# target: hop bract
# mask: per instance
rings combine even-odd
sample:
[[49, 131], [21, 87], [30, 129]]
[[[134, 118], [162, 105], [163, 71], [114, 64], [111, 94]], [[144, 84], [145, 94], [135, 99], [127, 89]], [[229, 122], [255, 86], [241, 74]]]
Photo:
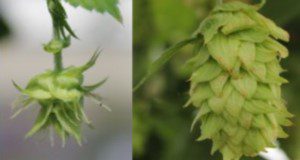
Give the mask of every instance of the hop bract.
[[204, 36], [204, 42], [200, 48], [196, 56], [188, 62], [193, 71], [191, 78], [190, 101], [199, 111], [194, 123], [200, 120], [201, 124], [201, 135], [199, 140], [211, 139], [213, 142], [212, 153], [218, 150], [222, 153], [224, 160], [239, 160], [243, 155], [248, 156], [255, 156], [267, 147], [273, 147], [277, 138], [286, 138], [288, 135], [283, 131], [282, 127], [292, 125], [288, 118], [292, 117], [285, 107], [285, 103], [281, 96], [281, 85], [288, 82], [279, 74], [284, 71], [279, 64], [280, 59], [288, 57], [288, 50], [277, 40], [289, 41], [289, 37], [288, 33], [274, 24], [274, 22], [258, 13], [257, 11], [262, 5], [253, 6], [245, 4], [241, 2], [231, 2], [217, 6], [208, 17], [203, 22], [196, 34]]
[[15, 85], [25, 97], [22, 101], [23, 107], [12, 116], [14, 117], [27, 107], [33, 102], [37, 102], [41, 107], [39, 114], [33, 127], [27, 134], [26, 137], [30, 137], [41, 130], [49, 127], [53, 127], [61, 138], [64, 144], [67, 137], [72, 135], [81, 146], [81, 139], [82, 141], [81, 130], [81, 125], [83, 121], [89, 125], [91, 124], [84, 112], [83, 104], [84, 96], [91, 96], [96, 99], [101, 103], [99, 97], [91, 92], [95, 89], [103, 84], [105, 80], [91, 86], [83, 86], [84, 75], [82, 73], [94, 65], [96, 60], [99, 55], [98, 51], [91, 59], [90, 61], [83, 66], [77, 67], [72, 66], [59, 71], [49, 70], [32, 78], [25, 89], [23, 89], [16, 84]]

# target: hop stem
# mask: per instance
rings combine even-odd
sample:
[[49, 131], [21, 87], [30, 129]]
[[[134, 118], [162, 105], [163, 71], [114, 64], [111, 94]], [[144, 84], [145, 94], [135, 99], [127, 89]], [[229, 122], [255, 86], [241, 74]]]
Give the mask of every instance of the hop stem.
[[[54, 56], [54, 67], [55, 71], [59, 71], [58, 72], [62, 70], [63, 68], [63, 61], [62, 54], [60, 51], [59, 53], [55, 53]], [[52, 16], [53, 30], [53, 39], [56, 39], [61, 40], [61, 38], [60, 34], [59, 29], [55, 23], [55, 21], [53, 17]]]
[[[61, 35], [60, 26], [61, 25], [57, 24], [57, 21], [51, 12], [51, 9], [50, 8], [54, 6], [51, 6], [50, 0], [48, 0], [48, 1], [47, 5], [48, 3], [49, 12], [51, 16], [52, 20], [53, 32], [53, 38], [51, 39], [58, 40], [63, 40]], [[58, 72], [62, 70], [63, 68], [63, 63], [62, 52], [57, 52], [59, 53], [54, 53], [54, 70]]]
[[54, 60], [55, 68], [54, 66], [55, 71], [61, 71], [63, 68], [62, 55], [61, 51], [60, 53], [56, 53], [54, 56]]

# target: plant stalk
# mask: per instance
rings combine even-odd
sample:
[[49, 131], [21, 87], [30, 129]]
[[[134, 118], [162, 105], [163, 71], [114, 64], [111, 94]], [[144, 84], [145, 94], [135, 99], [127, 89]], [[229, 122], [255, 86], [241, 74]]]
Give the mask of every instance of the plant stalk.
[[[54, 53], [54, 69], [56, 72], [60, 72], [63, 68], [63, 60], [62, 53], [61, 51], [57, 53]], [[53, 33], [53, 38], [51, 39], [56, 40], [62, 40], [60, 29], [58, 24], [56, 24], [57, 22], [55, 20], [55, 16], [54, 18], [49, 8], [49, 12], [50, 14], [52, 19]], [[50, 4], [48, 3], [47, 3], [48, 5]]]
[[58, 72], [62, 70], [63, 68], [62, 57], [62, 53], [60, 52], [55, 54], [54, 55], [54, 61], [55, 67], [54, 65], [54, 70]]
[[152, 63], [148, 70], [148, 71], [144, 77], [134, 86], [133, 90], [134, 92], [140, 88], [152, 75], [161, 69], [163, 65], [169, 61], [179, 50], [187, 45], [197, 41], [199, 41], [199, 37], [194, 37], [187, 39], [180, 42], [169, 48], [169, 49], [162, 53], [160, 57]]

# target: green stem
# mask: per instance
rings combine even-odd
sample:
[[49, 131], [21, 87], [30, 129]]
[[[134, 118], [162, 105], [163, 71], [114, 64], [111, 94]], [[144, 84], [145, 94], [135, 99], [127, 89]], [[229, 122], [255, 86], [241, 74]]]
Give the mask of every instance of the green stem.
[[[63, 68], [63, 63], [62, 52], [57, 52], [59, 53], [54, 53], [54, 70], [58, 72], [62, 70]], [[51, 13], [50, 11], [50, 15], [52, 16], [53, 34], [53, 39], [56, 40], [62, 40], [61, 35], [60, 28], [59, 30], [59, 25], [57, 25], [55, 19]]]
[[163, 66], [165, 64], [182, 48], [189, 44], [191, 44], [194, 42], [199, 41], [199, 37], [191, 37], [193, 38], [186, 39], [180, 42], [169, 48], [169, 49], [162, 53], [160, 57], [151, 64], [145, 76], [134, 86], [133, 90], [134, 92], [140, 88], [151, 76], [160, 70]]
[[62, 54], [61, 52], [59, 53], [54, 54], [54, 61], [55, 67], [54, 65], [54, 70], [58, 72], [62, 70], [63, 69]]

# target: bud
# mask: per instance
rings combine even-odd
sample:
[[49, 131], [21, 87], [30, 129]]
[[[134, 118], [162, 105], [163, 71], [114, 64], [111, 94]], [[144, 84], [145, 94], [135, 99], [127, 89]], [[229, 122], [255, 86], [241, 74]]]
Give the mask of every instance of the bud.
[[70, 45], [71, 39], [71, 38], [72, 37], [68, 36], [63, 39], [54, 39], [49, 42], [50, 43], [44, 44], [44, 49], [46, 52], [54, 54], [61, 53], [61, 51], [65, 48], [66, 48]]
[[91, 126], [91, 123], [88, 119], [84, 111], [84, 96], [90, 96], [100, 102], [101, 101], [100, 97], [92, 93], [92, 91], [102, 85], [105, 81], [105, 80], [91, 86], [83, 86], [84, 72], [95, 64], [95, 62], [99, 55], [99, 52], [96, 52], [89, 62], [82, 66], [78, 67], [71, 66], [60, 71], [49, 70], [32, 78], [24, 90], [15, 83], [14, 84], [19, 91], [26, 97], [22, 102], [23, 107], [12, 116], [14, 117], [32, 103], [37, 102], [41, 107], [39, 114], [33, 127], [27, 134], [26, 138], [30, 137], [39, 131], [49, 127], [53, 127], [61, 138], [64, 146], [67, 137], [72, 136], [75, 138], [79, 145], [81, 145], [82, 136], [81, 135], [81, 124], [84, 122]]
[[283, 131], [282, 127], [292, 125], [289, 119], [293, 116], [287, 111], [284, 101], [281, 96], [281, 85], [288, 82], [288, 81], [280, 76], [280, 73], [284, 71], [280, 65], [280, 59], [288, 57], [288, 50], [277, 40], [289, 41], [289, 34], [282, 29], [276, 26], [274, 22], [258, 13], [257, 10], [264, 4], [253, 6], [240, 2], [236, 1], [222, 4], [213, 9], [212, 13], [204, 20], [196, 34], [204, 36], [204, 44], [197, 44], [203, 46], [198, 51], [196, 56], [187, 63], [193, 70], [191, 78], [190, 98], [189, 102], [191, 103], [199, 110], [194, 122], [201, 121], [201, 135], [199, 140], [211, 139], [213, 143], [212, 154], [218, 150], [222, 153], [224, 160], [237, 160], [244, 156], [256, 156], [259, 152], [264, 151], [266, 147], [273, 147], [277, 138], [286, 138], [287, 134]]

